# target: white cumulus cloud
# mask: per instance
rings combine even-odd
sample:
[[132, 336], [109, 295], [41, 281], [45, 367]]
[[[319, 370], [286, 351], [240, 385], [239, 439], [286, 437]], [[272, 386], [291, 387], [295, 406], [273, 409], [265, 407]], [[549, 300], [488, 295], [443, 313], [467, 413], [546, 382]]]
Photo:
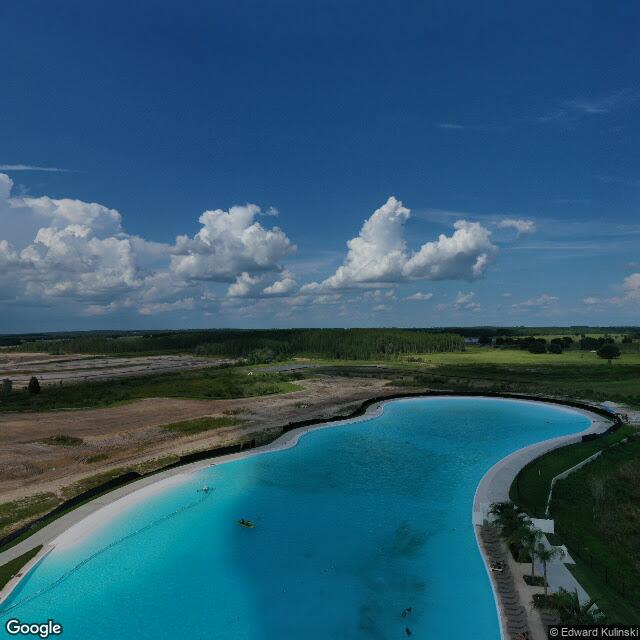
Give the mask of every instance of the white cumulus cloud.
[[277, 280], [272, 284], [263, 289], [263, 294], [272, 296], [285, 295], [294, 290], [296, 286], [296, 282], [290, 273], [285, 271], [282, 275], [281, 279]]
[[241, 272], [264, 272], [278, 270], [280, 260], [295, 249], [286, 234], [276, 226], [268, 230], [255, 220], [261, 208], [251, 203], [245, 206], [235, 206], [226, 211], [219, 209], [205, 212], [198, 218], [203, 227], [192, 239], [187, 236], [178, 236], [172, 257], [171, 268], [176, 275], [184, 279], [224, 282], [232, 281]]
[[11, 198], [12, 180], [4, 174], [0, 174], [0, 219], [3, 223], [0, 232], [4, 236], [0, 242], [0, 262], [4, 267], [0, 277], [0, 288], [12, 288], [15, 297], [36, 301], [62, 297], [77, 299], [101, 300], [135, 287], [138, 280], [136, 252], [131, 237], [122, 232], [120, 213], [98, 204], [69, 199], [35, 198]]
[[410, 210], [392, 196], [364, 222], [359, 234], [347, 242], [348, 251], [344, 262], [333, 275], [321, 282], [306, 284], [301, 291], [309, 293], [345, 289], [377, 286], [387, 283], [399, 283], [414, 280], [473, 280], [481, 277], [497, 253], [497, 247], [491, 243], [490, 231], [479, 223], [459, 220], [454, 223], [454, 232], [450, 237], [442, 233], [437, 240], [425, 243], [415, 253], [409, 250], [405, 239], [404, 226], [410, 215]]
[[631, 301], [640, 301], [640, 273], [633, 273], [626, 277], [623, 282], [623, 289], [625, 293], [625, 298]]
[[251, 275], [247, 272], [243, 272], [237, 277], [235, 282], [228, 288], [228, 295], [231, 297], [246, 297], [256, 293], [261, 281], [260, 277]]
[[583, 299], [584, 305], [593, 306], [612, 305], [619, 306], [640, 303], [640, 272], [635, 272], [624, 278], [622, 285], [618, 285], [616, 288], [621, 291], [621, 295], [609, 297], [602, 297], [590, 296]]
[[81, 312], [90, 315], [105, 315], [121, 309], [132, 309], [143, 315], [206, 307], [217, 302], [215, 294], [209, 288], [211, 282], [231, 283], [228, 292], [231, 297], [284, 295], [295, 287], [294, 277], [280, 266], [279, 261], [295, 249], [284, 232], [277, 227], [266, 228], [254, 219], [261, 211], [256, 205], [237, 206], [225, 211], [219, 210], [207, 211], [200, 216], [201, 230], [192, 238], [179, 235], [174, 245], [154, 242], [126, 233], [120, 212], [100, 204], [62, 198], [11, 196], [13, 182], [6, 174], [0, 173], [0, 299], [33, 304], [47, 304], [54, 300], [82, 305]]

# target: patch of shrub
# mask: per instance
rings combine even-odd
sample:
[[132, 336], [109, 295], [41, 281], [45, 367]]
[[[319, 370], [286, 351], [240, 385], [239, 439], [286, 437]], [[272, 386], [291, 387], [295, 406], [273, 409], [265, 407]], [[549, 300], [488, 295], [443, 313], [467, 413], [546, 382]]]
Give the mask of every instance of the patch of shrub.
[[86, 460], [87, 463], [94, 463], [98, 462], [103, 461], [109, 458], [108, 454], [104, 453], [99, 453], [88, 457]]

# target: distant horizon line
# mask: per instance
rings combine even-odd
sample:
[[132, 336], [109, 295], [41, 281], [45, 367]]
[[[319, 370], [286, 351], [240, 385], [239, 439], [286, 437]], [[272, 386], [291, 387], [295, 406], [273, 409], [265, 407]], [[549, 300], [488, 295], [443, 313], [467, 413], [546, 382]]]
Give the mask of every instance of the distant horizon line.
[[532, 325], [480, 324], [478, 325], [444, 325], [422, 326], [358, 326], [348, 327], [340, 326], [326, 327], [312, 326], [248, 328], [238, 327], [215, 327], [140, 329], [80, 329], [48, 330], [21, 332], [0, 332], [0, 336], [18, 336], [74, 334], [107, 333], [149, 333], [213, 331], [280, 331], [303, 330], [437, 330], [452, 330], [459, 329], [467, 331], [475, 329], [481, 330], [492, 329], [562, 329], [574, 331], [584, 329], [615, 330], [640, 330], [640, 325], [548, 325]]

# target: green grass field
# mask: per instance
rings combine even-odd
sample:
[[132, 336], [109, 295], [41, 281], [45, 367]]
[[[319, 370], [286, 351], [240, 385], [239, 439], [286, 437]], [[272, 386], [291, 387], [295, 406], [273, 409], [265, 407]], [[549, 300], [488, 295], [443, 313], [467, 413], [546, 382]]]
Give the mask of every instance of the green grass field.
[[607, 615], [609, 620], [624, 624], [640, 624], [640, 609], [634, 602], [630, 602], [627, 598], [621, 598], [619, 591], [605, 582], [602, 571], [597, 572], [586, 562], [576, 557], [576, 565], [566, 565], [571, 572], [590, 596]]
[[[339, 365], [370, 365], [378, 363], [390, 366], [452, 365], [476, 365], [480, 364], [511, 365], [565, 365], [570, 364], [608, 366], [607, 361], [590, 352], [574, 348], [559, 354], [533, 354], [525, 350], [513, 348], [495, 348], [473, 345], [466, 345], [465, 351], [422, 354], [401, 357], [388, 360], [339, 360], [314, 357], [313, 353], [298, 357], [295, 361], [306, 361], [324, 364]], [[640, 365], [640, 342], [636, 342], [629, 345], [617, 344], [623, 355], [610, 366], [629, 365]]]
[[[378, 363], [405, 373], [397, 377], [396, 384], [403, 386], [424, 386], [469, 391], [490, 391], [545, 395], [596, 401], [613, 400], [640, 407], [640, 355], [638, 342], [630, 345], [619, 345], [623, 351], [622, 356], [611, 364], [594, 353], [574, 349], [558, 354], [534, 354], [518, 349], [502, 349], [474, 346], [468, 346], [465, 352], [428, 354]], [[372, 361], [316, 360], [308, 357], [305, 361], [338, 367], [371, 366]]]
[[598, 459], [556, 484], [551, 504], [551, 516], [556, 520], [556, 534], [567, 546], [576, 563], [573, 571], [590, 594], [613, 621], [640, 624], [640, 492], [640, 435], [634, 434], [628, 441], [606, 449]]
[[561, 354], [532, 354], [526, 351], [511, 349], [495, 349], [480, 347], [472, 347], [463, 353], [441, 354], [430, 354], [421, 358], [422, 363], [406, 363], [404, 367], [417, 369], [420, 373], [418, 381], [429, 386], [439, 385], [462, 390], [484, 390], [561, 396], [573, 399], [586, 399], [595, 401], [614, 400], [640, 407], [640, 353], [623, 353], [622, 357], [610, 364], [593, 353], [576, 350], [567, 351]]
[[11, 561], [1, 566], [0, 567], [0, 589], [2, 589], [11, 579], [17, 573], [33, 558], [37, 555], [42, 548], [42, 544], [34, 548]]
[[238, 426], [244, 423], [245, 421], [236, 417], [230, 416], [222, 416], [218, 417], [207, 417], [174, 423], [163, 426], [165, 430], [172, 432], [178, 435], [189, 435], [220, 428]]
[[625, 426], [602, 438], [570, 445], [552, 451], [532, 461], [521, 470], [511, 487], [510, 494], [511, 500], [532, 516], [539, 517], [544, 517], [548, 497], [552, 480], [555, 476], [572, 467], [594, 454], [631, 435], [636, 431], [633, 427]]
[[265, 395], [293, 391], [299, 388], [295, 383], [293, 375], [266, 372], [248, 375], [249, 370], [245, 368], [211, 368], [179, 373], [56, 386], [44, 386], [38, 395], [30, 395], [26, 390], [14, 391], [9, 397], [0, 400], [0, 411], [36, 411], [60, 409], [102, 407], [143, 398], [156, 397], [178, 397], [204, 399], [233, 398]]
[[[564, 365], [571, 364], [609, 366], [606, 360], [599, 357], [594, 353], [574, 348], [559, 354], [546, 353], [542, 354], [534, 354], [524, 350], [512, 348], [496, 348], [468, 345], [464, 352], [448, 353], [435, 353], [419, 356], [420, 361], [426, 364], [446, 365], [473, 364], [524, 365]], [[640, 365], [640, 343], [634, 343], [630, 345], [617, 344], [623, 355], [610, 366], [627, 365]]]
[[61, 501], [54, 493], [41, 493], [19, 500], [0, 504], [0, 537], [6, 534], [15, 523], [35, 518], [54, 509]]

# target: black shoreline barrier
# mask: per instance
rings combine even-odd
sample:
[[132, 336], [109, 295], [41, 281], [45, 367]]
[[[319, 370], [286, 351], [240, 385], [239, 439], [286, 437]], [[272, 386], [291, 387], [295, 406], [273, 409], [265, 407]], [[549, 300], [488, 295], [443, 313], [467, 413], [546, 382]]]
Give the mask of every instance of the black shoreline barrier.
[[618, 429], [623, 424], [619, 416], [601, 407], [591, 405], [583, 402], [522, 394], [512, 394], [492, 392], [436, 391], [414, 392], [393, 394], [371, 398], [362, 402], [358, 408], [347, 414], [339, 414], [332, 417], [301, 420], [288, 423], [279, 429], [275, 428], [267, 437], [211, 449], [184, 454], [175, 462], [143, 475], [136, 472], [127, 472], [63, 502], [50, 512], [32, 521], [0, 539], [0, 551], [7, 545], [31, 530], [38, 529], [54, 520], [62, 514], [87, 501], [142, 478], [147, 477], [192, 463], [249, 450], [272, 443], [282, 435], [296, 429], [333, 422], [353, 419], [364, 415], [369, 407], [377, 403], [408, 398], [456, 396], [461, 397], [484, 397], [536, 401], [582, 409], [609, 419], [614, 423], [603, 434], [588, 434], [582, 437], [583, 441], [597, 439]]

